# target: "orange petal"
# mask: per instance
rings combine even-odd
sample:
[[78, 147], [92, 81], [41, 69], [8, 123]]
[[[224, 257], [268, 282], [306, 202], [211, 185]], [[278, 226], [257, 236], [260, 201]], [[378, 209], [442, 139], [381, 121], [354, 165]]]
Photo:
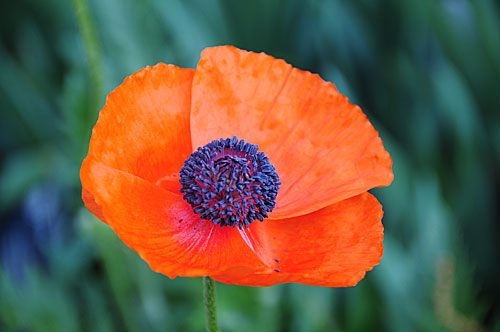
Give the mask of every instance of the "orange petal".
[[154, 183], [161, 178], [178, 172], [182, 166], [184, 161], [192, 151], [189, 124], [189, 120], [192, 78], [194, 73], [193, 69], [182, 69], [175, 66], [160, 63], [153, 67], [147, 67], [126, 78], [124, 82], [108, 95], [105, 106], [100, 112], [98, 121], [93, 131], [87, 158], [94, 160], [101, 164], [135, 175], [150, 182]]
[[357, 195], [374, 187], [389, 185], [393, 179], [391, 158], [384, 148], [378, 134], [359, 107], [350, 104], [347, 98], [339, 93], [333, 84], [323, 81], [319, 76], [293, 68], [285, 62], [262, 53], [258, 54], [244, 51], [228, 46], [204, 49], [193, 80], [191, 116], [191, 130], [193, 147], [203, 146], [214, 139], [236, 136], [249, 142], [260, 146], [260, 150], [264, 151], [276, 168], [282, 183], [277, 200], [277, 207], [270, 218], [285, 218], [306, 214], [347, 198]]
[[[106, 221], [125, 244], [137, 252], [150, 266], [152, 270], [162, 273], [172, 278], [178, 276], [188, 276], [192, 277], [223, 273], [229, 276], [233, 273], [251, 274], [267, 269], [244, 242], [236, 229], [225, 227], [221, 228], [206, 220], [200, 220], [198, 215], [194, 214], [190, 205], [184, 201], [182, 197], [131, 174], [105, 166], [92, 163], [87, 160], [82, 165], [81, 175], [83, 187], [94, 197], [96, 205], [99, 206]], [[226, 274], [226, 270], [234, 271]]]
[[249, 232], [253, 237], [261, 254], [269, 260], [273, 260], [275, 270], [248, 275], [242, 274], [230, 277], [223, 275], [213, 276], [216, 280], [226, 283], [255, 286], [267, 286], [279, 283], [299, 283], [311, 285], [338, 287], [354, 286], [362, 279], [366, 271], [370, 270], [379, 263], [383, 253], [383, 242], [382, 208], [374, 196], [368, 193], [363, 194], [347, 199], [310, 214], [294, 218], [278, 220], [268, 220], [261, 223], [255, 222], [250, 225]]
[[104, 222], [107, 223], [105, 219], [101, 208], [95, 201], [95, 199], [92, 193], [85, 189], [83, 189], [82, 192], [82, 199], [85, 205], [88, 209], [91, 212], [99, 219]]

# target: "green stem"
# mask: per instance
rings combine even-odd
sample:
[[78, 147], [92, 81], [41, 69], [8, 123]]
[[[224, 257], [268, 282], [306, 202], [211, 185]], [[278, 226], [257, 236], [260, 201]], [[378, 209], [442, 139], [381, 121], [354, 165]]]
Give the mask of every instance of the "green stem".
[[220, 332], [217, 321], [216, 304], [215, 281], [209, 277], [203, 277], [204, 301], [206, 318], [207, 328], [207, 332]]
[[103, 81], [101, 73], [101, 68], [99, 56], [100, 52], [95, 26], [91, 16], [87, 1], [85, 0], [73, 0], [73, 6], [83, 40], [86, 48], [89, 65], [92, 94], [93, 100], [92, 99], [93, 105], [92, 106], [95, 110], [96, 113], [101, 105], [103, 95]]

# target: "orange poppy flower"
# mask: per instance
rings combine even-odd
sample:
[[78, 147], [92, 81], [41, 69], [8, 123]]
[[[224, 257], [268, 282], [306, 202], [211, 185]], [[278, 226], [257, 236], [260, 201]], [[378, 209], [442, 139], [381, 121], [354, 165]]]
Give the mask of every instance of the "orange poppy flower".
[[108, 96], [93, 132], [88, 153], [81, 167], [83, 199], [89, 210], [113, 229], [123, 242], [138, 253], [154, 270], [172, 278], [178, 276], [209, 276], [218, 281], [229, 284], [264, 286], [287, 282], [336, 287], [353, 286], [380, 261], [383, 253], [382, 207], [367, 190], [390, 184], [393, 178], [392, 161], [377, 133], [359, 107], [353, 105], [330, 83], [324, 81], [317, 75], [296, 69], [285, 62], [262, 53], [258, 54], [227, 46], [204, 49], [196, 70], [162, 64], [142, 69], [129, 77]]

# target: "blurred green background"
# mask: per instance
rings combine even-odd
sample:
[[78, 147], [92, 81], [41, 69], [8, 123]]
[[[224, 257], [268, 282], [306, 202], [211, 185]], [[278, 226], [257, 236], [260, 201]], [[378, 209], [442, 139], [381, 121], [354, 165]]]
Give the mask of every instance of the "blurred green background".
[[194, 68], [203, 48], [224, 43], [282, 58], [298, 68], [318, 73], [363, 109], [378, 130], [394, 161], [395, 180], [389, 188], [372, 190], [384, 205], [385, 253], [381, 263], [354, 288], [336, 289], [291, 284], [259, 288], [218, 285], [219, 321], [224, 331], [500, 331], [500, 11], [500, 3], [486, 0], [356, 1], [315, 1], [97, 0], [19, 0], [0, 3], [0, 331], [203, 331], [204, 325], [201, 279], [179, 278], [172, 280], [151, 271], [143, 261], [83, 207], [80, 196], [79, 167], [87, 149], [91, 131], [106, 95], [128, 75], [147, 65], [163, 62]]

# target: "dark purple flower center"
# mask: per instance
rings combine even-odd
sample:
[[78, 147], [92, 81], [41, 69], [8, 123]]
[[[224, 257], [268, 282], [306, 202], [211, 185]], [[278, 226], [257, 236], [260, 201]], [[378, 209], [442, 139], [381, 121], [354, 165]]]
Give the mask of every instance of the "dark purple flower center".
[[183, 198], [192, 206], [195, 213], [200, 214], [201, 219], [209, 220], [221, 226], [246, 227], [256, 219], [263, 221], [274, 208], [277, 194], [281, 183], [273, 165], [269, 161], [268, 157], [262, 152], [258, 152], [258, 146], [239, 140], [236, 136], [231, 139], [225, 139], [215, 140], [194, 152], [190, 156], [185, 162], [180, 172], [180, 182], [182, 186], [180, 192], [184, 194]]

